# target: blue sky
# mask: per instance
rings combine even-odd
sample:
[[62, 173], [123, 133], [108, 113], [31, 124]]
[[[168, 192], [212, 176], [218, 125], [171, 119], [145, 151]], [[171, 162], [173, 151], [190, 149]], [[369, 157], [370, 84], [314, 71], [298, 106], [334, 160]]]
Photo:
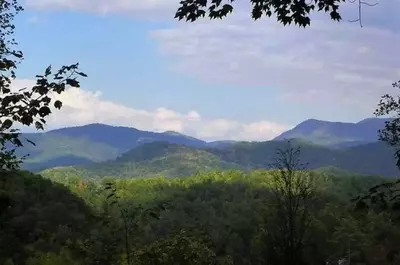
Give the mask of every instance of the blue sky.
[[[27, 0], [26, 9], [17, 19], [17, 39], [26, 57], [18, 72], [19, 85], [27, 83], [49, 64], [56, 66], [71, 63], [80, 62], [82, 70], [90, 76], [82, 82], [82, 91], [68, 91], [63, 97], [66, 108], [49, 119], [49, 128], [97, 122], [136, 127], [140, 129], [160, 131], [171, 129], [209, 140], [223, 139], [266, 140], [308, 118], [342, 121], [357, 121], [372, 115], [375, 105], [382, 93], [391, 92], [391, 83], [400, 77], [400, 64], [391, 54], [395, 53], [400, 45], [399, 29], [392, 26], [400, 20], [394, 16], [392, 22], [383, 16], [400, 5], [398, 0], [365, 12], [364, 21], [365, 27], [361, 29], [358, 25], [344, 21], [339, 24], [318, 16], [311, 28], [303, 29], [278, 25], [273, 18], [254, 23], [248, 17], [249, 9], [239, 8], [233, 16], [223, 21], [212, 21], [204, 20], [192, 24], [172, 20], [177, 3], [172, 0], [159, 1], [141, 0], [89, 0], [84, 2], [75, 0]], [[350, 6], [343, 10], [350, 17], [354, 15], [355, 6]]]

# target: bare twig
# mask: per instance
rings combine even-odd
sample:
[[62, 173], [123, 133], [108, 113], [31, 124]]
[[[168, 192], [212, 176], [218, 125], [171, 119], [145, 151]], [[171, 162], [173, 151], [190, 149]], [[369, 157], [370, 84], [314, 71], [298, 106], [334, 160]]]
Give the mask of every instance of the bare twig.
[[378, 2], [373, 4], [360, 0], [349, 0], [350, 3], [356, 3], [357, 1], [358, 7], [358, 18], [354, 20], [349, 20], [349, 22], [359, 22], [361, 28], [362, 26], [363, 28], [362, 17], [362, 6], [365, 5], [371, 7], [378, 5]]

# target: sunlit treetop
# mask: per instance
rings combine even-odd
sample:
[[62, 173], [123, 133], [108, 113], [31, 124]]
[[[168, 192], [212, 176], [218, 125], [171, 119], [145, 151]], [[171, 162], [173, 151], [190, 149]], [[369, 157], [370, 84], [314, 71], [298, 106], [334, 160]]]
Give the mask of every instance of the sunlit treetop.
[[[285, 25], [293, 24], [305, 27], [310, 25], [310, 16], [312, 12], [322, 12], [329, 13], [330, 18], [335, 21], [340, 21], [341, 17], [339, 13], [339, 8], [340, 4], [346, 2], [343, 0], [263, 0], [250, 0], [252, 8], [251, 13], [252, 18], [257, 20], [263, 17], [270, 17], [274, 15], [276, 17], [277, 21]], [[182, 0], [174, 17], [180, 20], [184, 19], [187, 21], [194, 22], [199, 18], [208, 16], [211, 19], [221, 19], [232, 13], [235, 0]]]

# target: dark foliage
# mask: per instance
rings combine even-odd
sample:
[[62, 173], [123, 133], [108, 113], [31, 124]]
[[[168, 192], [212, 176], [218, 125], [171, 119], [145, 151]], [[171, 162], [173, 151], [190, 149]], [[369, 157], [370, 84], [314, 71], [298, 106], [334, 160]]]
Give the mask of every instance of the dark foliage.
[[45, 119], [51, 112], [52, 107], [59, 109], [62, 107], [62, 102], [53, 98], [52, 93], [59, 94], [65, 91], [68, 86], [75, 87], [79, 87], [78, 76], [87, 76], [83, 73], [78, 71], [78, 64], [71, 65], [62, 67], [58, 70], [53, 72], [51, 66], [47, 67], [43, 75], [36, 75], [36, 85], [29, 89], [24, 87], [16, 91], [12, 86], [12, 82], [16, 77], [15, 71], [23, 59], [23, 53], [17, 49], [17, 43], [13, 36], [15, 28], [13, 20], [18, 13], [23, 11], [23, 7], [19, 5], [17, 0], [5, 0], [0, 2], [0, 170], [8, 169], [13, 170], [19, 167], [21, 160], [15, 153], [15, 148], [22, 146], [18, 130], [12, 128], [17, 124], [29, 126], [34, 125], [38, 130], [43, 129], [46, 121]]
[[4, 264], [8, 259], [12, 260], [14, 265], [25, 265], [28, 258], [40, 252], [59, 252], [63, 246], [68, 246], [72, 249], [77, 247], [78, 241], [86, 237], [91, 223], [95, 220], [89, 208], [82, 199], [78, 198], [71, 193], [67, 188], [63, 186], [29, 173], [20, 172], [0, 171], [0, 264]]
[[[291, 0], [287, 1], [277, 0], [273, 1], [265, 0], [251, 0], [250, 2], [252, 6], [251, 15], [253, 19], [257, 20], [264, 16], [267, 17], [276, 16], [277, 21], [285, 25], [294, 24], [305, 27], [310, 25], [311, 21], [310, 16], [313, 11], [329, 13], [330, 18], [335, 21], [340, 21], [341, 17], [339, 13], [339, 5], [345, 1], [343, 0], [315, 0], [307, 2], [308, 1], [295, 1]], [[234, 11], [233, 4], [238, 0], [229, 0], [225, 1], [219, 0], [180, 0], [180, 6], [174, 17], [180, 20], [184, 19], [192, 22], [207, 15], [211, 19], [221, 19]]]

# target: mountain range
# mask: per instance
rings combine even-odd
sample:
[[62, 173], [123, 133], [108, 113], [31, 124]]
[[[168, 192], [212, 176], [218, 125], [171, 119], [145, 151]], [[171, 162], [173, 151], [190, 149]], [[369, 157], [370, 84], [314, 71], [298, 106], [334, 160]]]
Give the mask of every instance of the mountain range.
[[[269, 142], [251, 143], [246, 142], [233, 144], [229, 147], [221, 149], [215, 148], [200, 149], [166, 142], [156, 142], [144, 144], [120, 156], [116, 160], [79, 166], [62, 167], [47, 169], [41, 172], [44, 176], [51, 176], [66, 177], [74, 175], [89, 178], [118, 177], [122, 178], [164, 176], [169, 177], [180, 177], [189, 176], [201, 171], [211, 171], [215, 169], [224, 170], [234, 169], [247, 170], [269, 168], [278, 148], [284, 149], [287, 145], [287, 141], [267, 141]], [[349, 172], [370, 175], [378, 175], [390, 177], [397, 177], [398, 171], [392, 152], [384, 143], [378, 142], [341, 149], [334, 149], [298, 140], [294, 143], [301, 148], [301, 159], [308, 163], [308, 169], [329, 168], [334, 168]]]
[[154, 175], [175, 176], [183, 176], [192, 174], [198, 171], [217, 169], [239, 169], [244, 170], [267, 167], [277, 148], [284, 148], [286, 143], [285, 139], [293, 139], [302, 149], [302, 158], [309, 163], [309, 168], [333, 167], [358, 173], [379, 175], [395, 177], [397, 172], [392, 150], [383, 143], [378, 141], [378, 130], [383, 128], [388, 119], [369, 118], [356, 123], [333, 122], [310, 119], [283, 133], [271, 141], [261, 142], [218, 141], [208, 142], [175, 132], [169, 131], [162, 133], [143, 131], [134, 128], [96, 124], [64, 128], [42, 133], [23, 134], [23, 137], [34, 142], [36, 146], [25, 143], [23, 148], [17, 149], [20, 155], [30, 154], [23, 164], [24, 169], [47, 174], [68, 174], [75, 172], [90, 177], [117, 176], [150, 176]]

